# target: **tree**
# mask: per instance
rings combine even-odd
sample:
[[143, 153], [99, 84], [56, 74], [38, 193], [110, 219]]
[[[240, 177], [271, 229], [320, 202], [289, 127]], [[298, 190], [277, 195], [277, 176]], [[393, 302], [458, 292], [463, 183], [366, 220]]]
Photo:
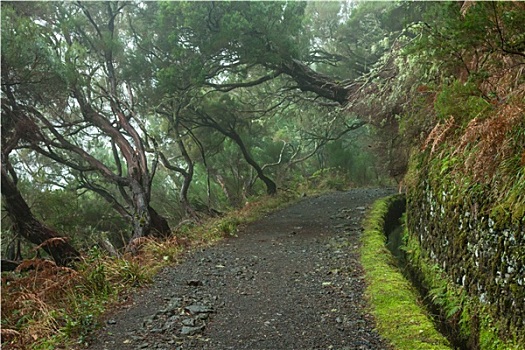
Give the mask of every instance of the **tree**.
[[251, 154], [239, 133], [236, 131], [235, 122], [235, 116], [229, 115], [230, 123], [223, 125], [219, 122], [210, 114], [203, 110], [195, 110], [195, 114], [200, 118], [194, 122], [199, 124], [197, 125], [213, 128], [236, 143], [241, 151], [247, 163], [256, 171], [258, 178], [264, 182], [267, 194], [272, 195], [276, 194], [277, 190], [277, 186], [274, 181], [265, 175], [264, 171]]
[[21, 194], [12, 178], [8, 174], [6, 167], [8, 167], [3, 165], [1, 171], [1, 185], [2, 195], [5, 199], [4, 206], [12, 222], [17, 233], [32, 243], [37, 245], [45, 250], [55, 261], [58, 265], [65, 266], [69, 265], [80, 257], [79, 253], [74, 247], [70, 245], [67, 238], [59, 235], [53, 230], [43, 224], [35, 218]]
[[[15, 59], [2, 52], [7, 72], [2, 86], [5, 92], [10, 91], [14, 97], [11, 102], [24, 112], [24, 119], [36, 128], [31, 135], [26, 135], [25, 140], [32, 149], [76, 171], [84, 187], [95, 192], [111, 203], [116, 210], [131, 221], [133, 226], [133, 239], [150, 234], [167, 235], [170, 231], [166, 220], [150, 206], [151, 185], [158, 161], [158, 155], [150, 149], [148, 135], [135, 106], [135, 92], [132, 85], [121, 78], [122, 62], [129, 50], [121, 44], [125, 41], [122, 14], [130, 4], [113, 2], [90, 4], [80, 2], [76, 4], [50, 4], [39, 18], [21, 16], [14, 10], [9, 11], [12, 23], [29, 23], [34, 30], [27, 36], [37, 40], [44, 49], [32, 57], [33, 65], [40, 67], [50, 76], [57, 76], [66, 88], [55, 99], [37, 100], [31, 95], [27, 101], [23, 99], [21, 90], [11, 88], [28, 82], [18, 82], [14, 79], [24, 68]], [[111, 149], [112, 159], [99, 159], [88, 145], [100, 141]], [[19, 40], [13, 31], [7, 40]], [[120, 200], [108, 184], [118, 191]], [[41, 65], [42, 57], [48, 61]], [[152, 161], [147, 159], [152, 154]]]
[[[168, 32], [180, 34], [172, 36], [174, 47], [180, 47], [181, 43], [195, 52], [199, 53], [200, 57], [191, 67], [193, 77], [198, 77], [202, 84], [226, 92], [237, 88], [254, 86], [273, 79], [283, 74], [290, 76], [297, 84], [297, 88], [305, 92], [312, 92], [324, 98], [343, 104], [347, 102], [349, 97], [357, 88], [353, 82], [339, 82], [331, 77], [315, 71], [300, 60], [307, 58], [310, 36], [303, 30], [304, 12], [306, 3], [302, 2], [283, 3], [279, 2], [200, 2], [198, 5], [194, 3], [164, 3], [162, 19], [173, 24]], [[221, 82], [223, 76], [229, 76], [230, 82], [225, 83]]]
[[17, 187], [18, 176], [9, 161], [9, 155], [13, 149], [17, 146], [19, 139], [24, 134], [31, 131], [17, 119], [17, 110], [8, 109], [6, 99], [12, 99], [13, 95], [8, 93], [6, 97], [2, 101], [2, 107], [1, 144], [2, 148], [1, 155], [1, 190], [4, 201], [4, 207], [7, 212], [16, 232], [22, 237], [44, 249], [55, 261], [59, 265], [64, 266], [69, 265], [80, 257], [80, 253], [68, 242], [68, 238], [61, 236], [38, 220], [37, 220]]
[[[309, 161], [327, 145], [363, 125], [379, 107], [392, 110], [379, 115], [394, 118], [393, 104], [368, 103], [363, 97], [387, 87], [392, 60], [383, 58], [393, 45], [380, 41], [389, 30], [398, 30], [391, 20], [401, 5], [365, 5], [350, 7], [345, 3], [331, 3], [327, 8], [301, 2], [194, 2], [94, 3], [3, 3], [4, 26], [2, 36], [3, 52], [2, 94], [12, 94], [13, 99], [5, 101], [7, 108], [18, 111], [19, 125], [31, 129], [19, 139], [18, 148], [29, 149], [54, 162], [63, 176], [55, 184], [96, 193], [133, 226], [133, 238], [150, 234], [167, 235], [169, 227], [165, 218], [152, 208], [152, 185], [157, 171], [168, 171], [185, 215], [194, 216], [191, 190], [195, 179], [205, 176], [209, 203], [213, 177], [226, 174], [213, 155], [221, 148], [241, 156], [249, 166], [239, 160], [235, 175], [245, 195], [250, 195], [258, 178], [265, 184], [267, 193], [275, 193], [279, 177], [297, 164]], [[290, 142], [275, 136], [284, 133], [272, 127], [273, 120], [288, 117], [295, 121], [307, 115], [314, 121], [303, 126], [323, 125], [313, 131], [286, 125], [295, 135]], [[350, 113], [333, 123], [328, 110], [341, 105], [349, 108]], [[344, 42], [333, 39], [332, 34], [341, 37], [352, 34], [353, 46], [347, 47]], [[380, 14], [365, 12], [366, 7], [381, 9]], [[363, 122], [353, 122], [353, 116], [359, 116]]]

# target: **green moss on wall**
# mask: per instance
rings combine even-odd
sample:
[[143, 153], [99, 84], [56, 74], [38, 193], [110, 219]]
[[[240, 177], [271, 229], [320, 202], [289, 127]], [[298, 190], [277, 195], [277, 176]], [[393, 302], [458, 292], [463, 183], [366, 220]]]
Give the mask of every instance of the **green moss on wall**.
[[406, 232], [405, 237], [406, 241], [405, 246], [408, 268], [412, 275], [427, 293], [427, 299], [438, 312], [449, 333], [456, 342], [470, 349], [499, 350], [525, 350], [525, 340], [523, 331], [515, 327], [508, 327], [508, 322], [503, 318], [496, 319], [493, 315], [495, 310], [488, 304], [484, 302], [477, 297], [469, 295], [464, 287], [454, 282], [443, 268], [430, 259], [422, 249], [418, 239]]
[[[464, 171], [464, 161], [471, 155], [458, 153], [449, 145], [443, 144], [437, 153], [423, 152], [412, 158], [407, 195], [407, 253], [414, 270], [418, 269], [434, 303], [442, 308], [444, 318], [460, 330], [457, 335], [469, 344], [471, 349], [523, 349], [525, 342], [525, 228], [523, 196], [525, 185], [524, 168], [517, 168], [514, 163], [514, 177], [510, 176], [509, 168], [498, 169], [491, 178], [481, 179]], [[512, 182], [500, 183], [503, 178]]]

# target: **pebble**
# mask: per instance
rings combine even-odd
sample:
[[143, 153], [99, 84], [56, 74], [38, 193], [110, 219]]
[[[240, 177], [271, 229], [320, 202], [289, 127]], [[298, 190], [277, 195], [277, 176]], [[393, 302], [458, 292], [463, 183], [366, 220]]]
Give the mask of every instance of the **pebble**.
[[185, 335], [189, 336], [194, 335], [203, 331], [204, 330], [204, 326], [193, 327], [187, 326], [183, 326], [181, 330], [181, 335]]

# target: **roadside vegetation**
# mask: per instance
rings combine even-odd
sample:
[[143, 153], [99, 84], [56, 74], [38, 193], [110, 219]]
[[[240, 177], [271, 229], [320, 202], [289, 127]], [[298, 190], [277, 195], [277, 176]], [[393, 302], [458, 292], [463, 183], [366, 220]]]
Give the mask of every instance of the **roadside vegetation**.
[[240, 209], [231, 212], [219, 218], [212, 218], [199, 225], [190, 224], [180, 228], [168, 239], [145, 238], [135, 243], [137, 252], [133, 254], [127, 253], [111, 256], [96, 246], [83, 254], [80, 262], [73, 268], [57, 266], [53, 261], [38, 258], [26, 260], [19, 265], [16, 272], [2, 273], [2, 336], [3, 346], [7, 349], [53, 349], [66, 348], [84, 342], [87, 335], [98, 327], [101, 315], [106, 311], [126, 301], [126, 297], [135, 290], [150, 284], [156, 273], [164, 267], [175, 264], [190, 250], [200, 246], [213, 244], [226, 237], [235, 236], [240, 228], [272, 211], [297, 201], [301, 197], [284, 192], [280, 195], [262, 197]]
[[379, 333], [391, 343], [396, 350], [425, 349], [452, 349], [458, 347], [497, 350], [524, 350], [523, 341], [517, 333], [502, 338], [501, 331], [505, 326], [490, 316], [489, 305], [469, 296], [465, 289], [454, 283], [441, 267], [422, 255], [420, 244], [409, 236], [404, 226], [405, 216], [399, 218], [398, 225], [403, 226], [403, 235], [399, 249], [404, 252], [400, 261], [387, 247], [387, 229], [393, 229], [387, 227], [386, 218], [394, 202], [400, 199], [398, 194], [375, 201], [365, 220], [361, 251], [361, 261], [365, 270], [367, 285], [367, 296], [371, 312], [375, 318]]
[[394, 200], [394, 196], [376, 201], [368, 214], [364, 224], [364, 230], [362, 238], [361, 255], [361, 261], [365, 270], [367, 285], [366, 295], [370, 306], [371, 313], [374, 315], [379, 333], [397, 350], [448, 350], [452, 349], [449, 342], [437, 329], [418, 292], [409, 280], [405, 278], [394, 257], [386, 247], [385, 218], [388, 212], [390, 203]]

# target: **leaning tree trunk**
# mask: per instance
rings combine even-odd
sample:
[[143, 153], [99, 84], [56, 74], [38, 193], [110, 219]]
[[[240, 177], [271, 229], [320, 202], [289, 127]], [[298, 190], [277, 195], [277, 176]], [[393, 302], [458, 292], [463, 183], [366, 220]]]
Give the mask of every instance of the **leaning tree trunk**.
[[[177, 136], [177, 143], [182, 154], [185, 160], [188, 167], [186, 171], [181, 173], [184, 179], [180, 192], [179, 196], [181, 205], [184, 211], [185, 215], [190, 217], [198, 221], [198, 217], [194, 209], [189, 200], [188, 195], [191, 184], [193, 180], [194, 172], [194, 164], [180, 136]], [[180, 135], [178, 121], [175, 125], [177, 134]]]
[[223, 127], [205, 112], [196, 110], [197, 115], [202, 117], [201, 125], [204, 126], [210, 127], [220, 132], [220, 133], [234, 141], [239, 147], [242, 153], [244, 158], [249, 165], [253, 167], [257, 174], [259, 178], [263, 181], [265, 185], [267, 190], [267, 194], [272, 195], [277, 194], [277, 187], [274, 181], [264, 174], [264, 171], [261, 167], [255, 160], [250, 153], [243, 141], [240, 135], [232, 128], [227, 129]]
[[360, 85], [355, 82], [349, 85], [345, 85], [339, 82], [335, 81], [332, 77], [315, 71], [305, 64], [295, 59], [282, 62], [278, 67], [278, 70], [288, 75], [294, 79], [301, 91], [313, 92], [320, 96], [339, 103], [339, 104], [344, 105], [349, 101], [351, 94], [356, 92]]
[[5, 208], [10, 218], [14, 224], [15, 230], [23, 237], [32, 243], [41, 246], [54, 260], [58, 265], [65, 266], [77, 260], [80, 256], [79, 252], [72, 246], [68, 242], [68, 238], [60, 236], [54, 231], [35, 218], [26, 202], [15, 184], [9, 177], [2, 166], [1, 175], [1, 190], [5, 200]]
[[236, 132], [232, 131], [228, 132], [228, 136], [235, 142], [236, 142], [240, 149], [247, 163], [254, 168], [259, 178], [263, 181], [265, 185], [267, 190], [267, 194], [272, 195], [277, 194], [277, 187], [274, 181], [265, 175], [263, 170], [259, 164], [255, 161], [246, 147], [240, 136]]

